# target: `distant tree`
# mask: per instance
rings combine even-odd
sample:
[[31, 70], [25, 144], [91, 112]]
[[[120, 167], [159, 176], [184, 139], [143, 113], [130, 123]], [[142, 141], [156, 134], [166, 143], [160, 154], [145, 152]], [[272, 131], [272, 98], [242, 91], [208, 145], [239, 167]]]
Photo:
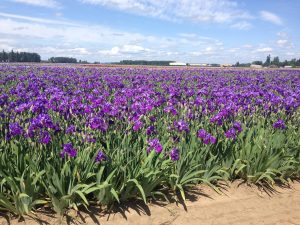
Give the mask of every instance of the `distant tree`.
[[22, 58], [21, 62], [29, 62], [29, 55], [24, 52], [21, 52], [22, 56]]
[[271, 64], [276, 66], [280, 66], [280, 61], [278, 56], [276, 56], [275, 58], [274, 56], [273, 62], [272, 60]]
[[220, 64], [212, 63], [211, 66], [214, 67], [220, 67]]
[[48, 59], [49, 62], [54, 63], [77, 63], [77, 59], [76, 58], [68, 57], [52, 57]]
[[8, 53], [4, 52], [4, 49], [3, 51], [2, 55], [3, 53], [3, 58], [5, 62], [8, 61]]
[[8, 61], [11, 62], [15, 62], [15, 56], [13, 55], [15, 55], [13, 51], [12, 49], [12, 51], [8, 53]]
[[280, 62], [280, 66], [283, 67], [288, 65], [288, 61], [286, 60], [282, 62]]
[[237, 63], [236, 61], [235, 67], [239, 67], [240, 65], [239, 60]]
[[263, 65], [262, 61], [253, 61], [252, 64], [257, 65]]
[[162, 66], [169, 66], [169, 63], [174, 61], [155, 61], [139, 60], [123, 60], [118, 63], [118, 64], [123, 65], [145, 65]]
[[3, 52], [0, 53], [0, 62], [4, 62], [5, 61], [4, 58], [4, 49]]
[[271, 62], [271, 57], [272, 56], [268, 55], [264, 64], [264, 66], [270, 66]]
[[22, 52], [14, 52], [13, 49], [10, 53], [9, 51], [8, 53], [3, 50], [4, 51], [0, 52], [0, 62], [40, 62], [41, 60], [41, 59], [40, 55], [36, 53]]
[[15, 58], [16, 62], [20, 62], [20, 53], [18, 52], [15, 53]]

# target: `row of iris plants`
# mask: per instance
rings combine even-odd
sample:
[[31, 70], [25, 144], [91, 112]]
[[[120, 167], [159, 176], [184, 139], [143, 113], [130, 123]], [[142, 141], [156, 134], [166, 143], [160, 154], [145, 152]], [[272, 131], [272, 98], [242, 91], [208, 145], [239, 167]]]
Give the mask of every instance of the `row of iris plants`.
[[238, 179], [261, 185], [267, 184], [272, 185], [276, 182], [288, 183], [290, 179], [300, 177], [300, 70], [269, 70], [146, 68], [141, 67], [129, 68], [79, 68], [32, 66], [11, 66], [1, 65], [0, 73], [0, 210], [19, 216], [31, 213], [43, 207], [49, 207], [62, 216], [69, 209], [77, 210], [81, 207], [87, 207], [91, 204], [107, 205], [135, 198], [141, 199], [146, 203], [150, 198], [170, 200], [170, 196], [185, 199], [186, 188], [201, 183], [205, 183], [218, 191], [216, 184], [220, 181], [230, 181]]

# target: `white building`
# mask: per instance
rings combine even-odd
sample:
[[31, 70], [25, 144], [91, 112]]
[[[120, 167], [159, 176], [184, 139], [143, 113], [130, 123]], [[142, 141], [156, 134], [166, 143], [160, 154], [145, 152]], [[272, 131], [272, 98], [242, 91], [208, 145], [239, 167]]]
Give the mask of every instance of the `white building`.
[[181, 62], [170, 62], [169, 65], [172, 66], [185, 66], [188, 64]]
[[191, 63], [188, 65], [192, 66], [205, 67], [211, 66], [209, 64], [203, 63]]
[[251, 63], [250, 68], [252, 68], [259, 69], [264, 67], [261, 65], [252, 64]]
[[230, 64], [222, 64], [219, 66], [224, 67], [232, 67], [234, 65]]

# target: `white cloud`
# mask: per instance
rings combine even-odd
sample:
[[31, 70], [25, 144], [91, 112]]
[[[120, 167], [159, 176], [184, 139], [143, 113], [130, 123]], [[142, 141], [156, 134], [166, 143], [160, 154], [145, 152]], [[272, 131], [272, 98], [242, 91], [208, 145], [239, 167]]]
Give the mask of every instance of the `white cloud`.
[[112, 49], [108, 50], [100, 50], [97, 52], [103, 55], [112, 56], [120, 55], [120, 48], [117, 46], [113, 47]]
[[[89, 43], [94, 44], [105, 44], [103, 43], [119, 44], [122, 40], [125, 42], [134, 41], [138, 42], [148, 38], [147, 37], [136, 33], [123, 32], [112, 29], [108, 27], [96, 25], [87, 25], [76, 23], [72, 23], [53, 20], [48, 20], [32, 17], [28, 17], [8, 14], [8, 18], [1, 18], [1, 16], [5, 16], [6, 14], [0, 12], [0, 34], [13, 36], [21, 42], [26, 41], [23, 37], [31, 37], [34, 43], [37, 39], [51, 42], [55, 42], [76, 44], [81, 43], [85, 44]], [[14, 20], [13, 18], [17, 18], [19, 20]], [[122, 35], [116, 35], [117, 33]]]
[[170, 0], [166, 1], [156, 0], [80, 0], [81, 2], [86, 3], [102, 6], [127, 12], [134, 14], [148, 16], [163, 19], [174, 21], [186, 20], [190, 21], [199, 22], [218, 22], [216, 23], [230, 22], [237, 19], [247, 19], [252, 18], [247, 11], [241, 10], [238, 6], [237, 2], [230, 0], [209, 0], [211, 1], [203, 0]]
[[276, 43], [281, 47], [285, 46], [288, 42], [288, 40], [284, 39], [280, 39], [279, 41], [278, 39]]
[[275, 14], [268, 11], [261, 11], [260, 14], [261, 18], [266, 21], [270, 22], [277, 25], [282, 25], [283, 23], [282, 19], [278, 16]]
[[254, 51], [254, 52], [267, 53], [271, 52], [274, 50], [270, 47], [265, 47], [263, 48], [259, 48], [255, 50]]
[[282, 31], [281, 31], [277, 33], [277, 36], [281, 37], [280, 38], [284, 39], [288, 37], [288, 34], [286, 32]]
[[241, 49], [239, 48], [232, 48], [228, 50], [228, 52], [233, 53], [235, 53], [239, 51]]
[[189, 53], [186, 53], [191, 55], [194, 56], [202, 56], [213, 55], [215, 54], [217, 49], [216, 47], [209, 46], [207, 47], [206, 47], [202, 49], [199, 51], [193, 51]]
[[211, 47], [207, 47], [206, 49], [205, 47], [205, 52], [212, 52], [213, 48]]
[[252, 28], [253, 27], [252, 24], [246, 21], [240, 21], [242, 22], [238, 22], [231, 25], [231, 28], [242, 30], [248, 30]]
[[71, 55], [76, 56], [86, 56], [91, 59], [99, 57], [99, 53], [104, 56], [111, 56], [105, 60], [112, 60], [114, 56], [126, 57], [136, 55], [137, 59], [142, 54], [147, 55], [151, 53], [153, 57], [156, 57], [151, 49], [142, 46], [155, 46], [155, 52], [162, 50], [159, 54], [165, 54], [169, 48], [167, 44], [174, 46], [178, 43], [181, 37], [165, 37], [149, 36], [136, 33], [113, 29], [105, 26], [84, 24], [73, 22], [63, 22], [55, 20], [46, 20], [40, 18], [0, 13], [0, 37], [9, 40], [14, 40], [14, 45], [6, 43], [1, 45], [5, 50], [16, 49], [23, 49], [27, 48], [28, 51], [35, 51], [40, 53], [44, 57], [59, 55], [67, 56]]
[[198, 37], [198, 35], [194, 33], [182, 33], [178, 34], [178, 35], [184, 38], [190, 39], [194, 39]]
[[62, 17], [63, 15], [64, 14], [60, 12], [56, 12], [55, 15], [57, 17]]
[[252, 48], [253, 46], [249, 44], [246, 44], [241, 47], [248, 48]]
[[42, 47], [30, 48], [24, 47], [26, 48], [14, 48], [14, 50], [19, 51], [27, 51], [31, 52], [33, 49], [38, 51], [41, 54], [53, 54], [63, 56], [73, 56], [71, 57], [83, 56], [92, 54], [92, 52], [91, 52], [85, 48], [67, 48], [63, 47], [59, 46], [61, 47]]
[[237, 61], [244, 62], [248, 62], [252, 60], [264, 60], [267, 53], [272, 53], [285, 59], [287, 52], [300, 51], [291, 47], [290, 41], [283, 48], [279, 48], [277, 44], [284, 44], [283, 41], [276, 43], [276, 41], [290, 39], [287, 37], [276, 36], [275, 40], [259, 45], [252, 43], [239, 44], [229, 46], [216, 38], [204, 36], [195, 32], [193, 33], [180, 33], [169, 36], [165, 36], [145, 35], [140, 33], [111, 28], [106, 26], [90, 24], [73, 21], [55, 20], [12, 14], [0, 13], [0, 49], [39, 52], [44, 60], [52, 56], [68, 56], [91, 61], [111, 62], [126, 59], [167, 60], [194, 62], [220, 63], [229, 62], [234, 63]]
[[85, 48], [80, 47], [78, 48], [69, 49], [71, 50], [69, 51], [76, 52], [81, 55], [86, 55], [93, 54]]
[[60, 5], [57, 1], [53, 0], [10, 0], [13, 2], [26, 4], [36, 6], [51, 8], [59, 8], [60, 6]]
[[295, 56], [297, 54], [294, 52], [286, 52], [285, 54], [288, 56]]
[[150, 51], [150, 49], [145, 48], [141, 46], [133, 45], [125, 45], [121, 48], [121, 52], [124, 53], [137, 53]]
[[146, 52], [150, 52], [151, 50], [147, 48], [141, 47], [143, 46], [133, 45], [124, 45], [120, 47], [116, 46], [113, 47], [109, 50], [99, 50], [98, 53], [105, 55], [116, 56], [114, 55], [129, 54], [138, 54]]
[[13, 40], [5, 38], [0, 38], [0, 50], [5, 49], [9, 50], [9, 51], [13, 49], [13, 45], [15, 44]]
[[14, 19], [23, 20], [33, 22], [49, 24], [65, 25], [72, 26], [76, 26], [77, 24], [65, 21], [60, 20], [56, 20], [40, 18], [35, 17], [25, 16], [14, 14], [4, 13], [0, 12], [0, 17], [2, 17]]

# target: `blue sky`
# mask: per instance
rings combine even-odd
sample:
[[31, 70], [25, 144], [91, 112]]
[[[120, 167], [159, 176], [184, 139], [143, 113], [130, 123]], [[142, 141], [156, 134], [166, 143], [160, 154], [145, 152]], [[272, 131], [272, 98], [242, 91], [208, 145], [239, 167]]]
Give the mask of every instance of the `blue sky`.
[[52, 56], [68, 56], [90, 61], [110, 62], [125, 59], [170, 60], [189, 62], [214, 63], [221, 63], [250, 62], [254, 60], [265, 60], [267, 55], [278, 56], [282, 59], [300, 58], [300, 31], [299, 27], [300, 15], [300, 0], [247, 0], [241, 1], [221, 0], [83, 0], [0, 0], [0, 49], [39, 52], [44, 60]]

